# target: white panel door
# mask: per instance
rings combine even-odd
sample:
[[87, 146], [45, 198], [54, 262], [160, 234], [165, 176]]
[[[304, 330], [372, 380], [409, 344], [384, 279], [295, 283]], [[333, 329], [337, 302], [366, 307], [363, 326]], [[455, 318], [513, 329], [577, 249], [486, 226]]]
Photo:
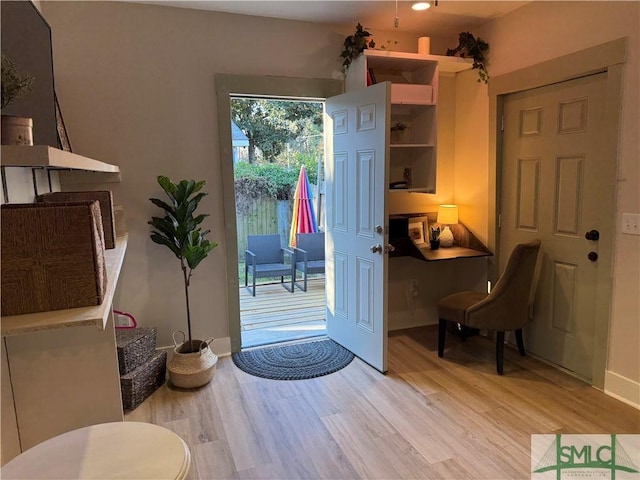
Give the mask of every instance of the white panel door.
[[[518, 243], [540, 238], [542, 242], [539, 262], [541, 266], [534, 307], [534, 320], [525, 328], [525, 342], [532, 353], [579, 374], [591, 380], [596, 308], [596, 287], [598, 282], [607, 281], [610, 273], [599, 268], [597, 252], [613, 240], [613, 232], [599, 229], [608, 215], [614, 215], [612, 180], [602, 177], [603, 162], [616, 161], [603, 154], [603, 144], [606, 74], [601, 74], [506, 96], [504, 104], [505, 129], [503, 139], [502, 196], [502, 215], [500, 267], [502, 271], [513, 247]], [[599, 230], [599, 237], [596, 241], [585, 238], [585, 233]]]
[[327, 329], [328, 336], [380, 371], [387, 372], [387, 270], [388, 256], [385, 250], [388, 241], [386, 202], [389, 150], [388, 139], [390, 83], [386, 82], [330, 98], [326, 102], [327, 159], [325, 179], [326, 183], [327, 247], [326, 263]]

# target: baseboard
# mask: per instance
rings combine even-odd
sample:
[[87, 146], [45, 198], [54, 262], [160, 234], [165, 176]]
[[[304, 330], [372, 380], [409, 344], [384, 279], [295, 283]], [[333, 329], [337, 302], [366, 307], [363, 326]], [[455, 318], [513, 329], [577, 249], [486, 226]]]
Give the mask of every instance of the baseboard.
[[[230, 337], [224, 337], [220, 338], [214, 339], [210, 346], [214, 353], [219, 357], [225, 357], [231, 355], [231, 344]], [[174, 347], [172, 344], [171, 346], [157, 347], [156, 350], [163, 351], [167, 351], [168, 361], [172, 358]]]
[[640, 410], [640, 383], [615, 373], [607, 370], [605, 373], [604, 388], [604, 392], [608, 395], [613, 397], [635, 408]]

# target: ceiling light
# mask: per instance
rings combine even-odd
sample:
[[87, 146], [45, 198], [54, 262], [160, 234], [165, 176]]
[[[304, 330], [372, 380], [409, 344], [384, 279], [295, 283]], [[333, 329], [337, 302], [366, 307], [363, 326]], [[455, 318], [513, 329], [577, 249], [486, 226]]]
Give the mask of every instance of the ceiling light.
[[414, 10], [419, 11], [425, 10], [431, 7], [431, 4], [427, 2], [417, 2], [413, 4], [411, 8]]

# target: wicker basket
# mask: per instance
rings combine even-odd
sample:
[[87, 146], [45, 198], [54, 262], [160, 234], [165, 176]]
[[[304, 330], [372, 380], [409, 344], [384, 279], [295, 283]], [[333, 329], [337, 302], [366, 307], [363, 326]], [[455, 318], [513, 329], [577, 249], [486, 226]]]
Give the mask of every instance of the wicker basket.
[[206, 341], [196, 340], [192, 340], [192, 345], [199, 350], [193, 353], [181, 353], [185, 350], [189, 350], [187, 341], [179, 345], [175, 341], [175, 332], [174, 334], [174, 344], [175, 342], [174, 354], [167, 367], [172, 384], [177, 387], [184, 388], [196, 388], [207, 384], [213, 379], [218, 358], [208, 346], [214, 340], [211, 338]]
[[120, 377], [122, 401], [124, 411], [134, 409], [138, 406], [156, 390], [165, 383], [166, 377], [166, 361], [167, 355], [165, 351], [159, 351], [154, 354], [143, 364], [126, 375]]
[[50, 203], [61, 203], [85, 201], [98, 201], [100, 205], [100, 209], [104, 234], [105, 244], [105, 249], [111, 249], [115, 248], [115, 223], [114, 219], [112, 193], [111, 191], [82, 191], [78, 192], [56, 192], [43, 194], [36, 197], [37, 202]]
[[116, 329], [116, 338], [118, 362], [120, 375], [127, 374], [141, 365], [149, 359], [154, 354], [156, 347], [157, 328]]
[[107, 277], [104, 255], [104, 243], [98, 202], [79, 202], [62, 204], [10, 204], [1, 206], [1, 252], [2, 258], [1, 281], [1, 315], [6, 316], [98, 305], [102, 303], [106, 289]]

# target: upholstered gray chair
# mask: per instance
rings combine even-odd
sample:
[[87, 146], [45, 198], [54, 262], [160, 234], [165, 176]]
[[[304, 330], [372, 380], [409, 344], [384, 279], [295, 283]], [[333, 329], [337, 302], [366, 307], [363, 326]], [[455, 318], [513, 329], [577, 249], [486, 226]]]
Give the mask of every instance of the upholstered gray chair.
[[[296, 247], [294, 248], [295, 260], [294, 284], [306, 292], [307, 290], [307, 278], [308, 274], [316, 274], [325, 272], [325, 235], [323, 231], [318, 233], [296, 234]], [[297, 271], [302, 272], [303, 278], [303, 285], [297, 284]]]
[[[245, 286], [255, 297], [256, 281], [257, 278], [273, 277], [280, 277], [283, 287], [292, 293], [294, 286], [294, 255], [292, 250], [281, 246], [280, 235], [275, 234], [271, 235], [249, 235], [247, 238], [247, 250], [245, 250]], [[248, 285], [248, 276], [250, 272], [252, 276], [252, 284], [251, 289]], [[290, 276], [291, 286], [284, 282], [284, 276]], [[285, 263], [285, 256], [289, 257], [289, 263]]]
[[540, 243], [539, 239], [529, 243], [517, 245], [511, 254], [504, 272], [489, 294], [475, 291], [466, 291], [447, 296], [438, 302], [439, 323], [438, 356], [443, 358], [447, 323], [452, 322], [471, 328], [496, 331], [496, 361], [498, 374], [503, 375], [503, 360], [505, 331], [514, 331], [520, 355], [525, 355], [522, 333], [522, 329], [529, 319], [529, 299]]

